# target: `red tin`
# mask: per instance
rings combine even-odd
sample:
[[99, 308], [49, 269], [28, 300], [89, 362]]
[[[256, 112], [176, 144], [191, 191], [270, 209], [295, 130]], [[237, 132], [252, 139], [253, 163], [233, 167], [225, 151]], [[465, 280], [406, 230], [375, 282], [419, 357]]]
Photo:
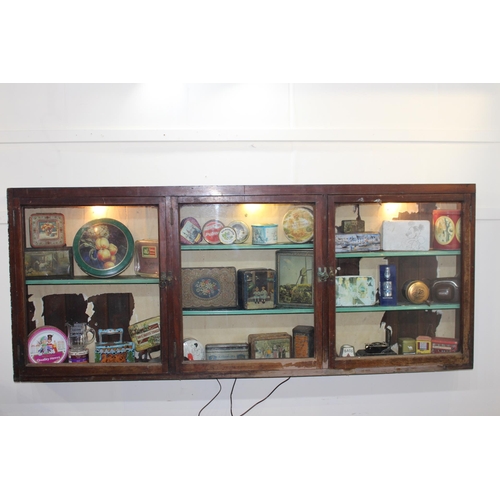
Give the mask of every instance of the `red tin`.
[[461, 244], [461, 210], [442, 209], [433, 211], [433, 246], [435, 249], [448, 250], [455, 250], [460, 248]]
[[226, 226], [219, 220], [213, 219], [205, 223], [202, 231], [203, 237], [207, 243], [212, 244], [220, 244], [220, 239], [219, 235], [222, 228]]
[[452, 353], [458, 351], [458, 342], [455, 338], [436, 337], [432, 337], [432, 353]]

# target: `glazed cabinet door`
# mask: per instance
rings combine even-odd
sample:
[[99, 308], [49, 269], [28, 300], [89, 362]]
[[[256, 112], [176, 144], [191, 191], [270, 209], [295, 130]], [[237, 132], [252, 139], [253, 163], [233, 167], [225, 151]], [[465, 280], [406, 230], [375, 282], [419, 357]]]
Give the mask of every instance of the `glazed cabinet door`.
[[166, 298], [159, 287], [159, 275], [166, 267], [166, 199], [158, 196], [147, 196], [146, 192], [127, 197], [121, 191], [101, 189], [98, 197], [95, 190], [61, 189], [9, 190], [9, 230], [12, 279], [14, 379], [22, 381], [98, 380], [155, 378], [168, 371], [168, 354], [166, 334], [169, 313]]
[[372, 191], [330, 197], [329, 206], [331, 243], [335, 245], [334, 275], [330, 281], [330, 301], [336, 305], [330, 314], [330, 351], [331, 367], [344, 373], [441, 370], [472, 367], [472, 355], [474, 251], [474, 190], [467, 187], [419, 187], [407, 188], [404, 194]]
[[326, 247], [326, 197], [314, 195], [279, 195], [261, 196], [178, 197], [175, 201], [175, 226], [173, 238], [178, 265], [174, 270], [178, 314], [182, 321], [176, 322], [176, 370], [184, 377], [286, 376], [312, 373], [325, 365], [323, 334], [324, 330], [323, 303], [324, 284], [317, 279], [317, 268], [323, 260]]

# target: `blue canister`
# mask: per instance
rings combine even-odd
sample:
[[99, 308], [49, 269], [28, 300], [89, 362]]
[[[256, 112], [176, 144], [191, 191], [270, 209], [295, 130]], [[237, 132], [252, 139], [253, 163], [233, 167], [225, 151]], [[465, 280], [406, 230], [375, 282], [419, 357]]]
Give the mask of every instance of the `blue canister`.
[[252, 244], [257, 245], [267, 245], [276, 244], [278, 240], [278, 224], [256, 224], [252, 226]]

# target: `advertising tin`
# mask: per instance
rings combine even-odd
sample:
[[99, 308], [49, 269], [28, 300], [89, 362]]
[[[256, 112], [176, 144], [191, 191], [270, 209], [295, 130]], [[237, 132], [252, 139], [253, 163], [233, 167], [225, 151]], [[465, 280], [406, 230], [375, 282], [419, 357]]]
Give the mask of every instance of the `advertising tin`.
[[411, 355], [416, 353], [416, 341], [414, 338], [406, 337], [400, 337], [398, 340], [398, 354], [407, 355]]
[[382, 246], [382, 250], [387, 251], [428, 251], [430, 248], [430, 222], [427, 220], [399, 220], [389, 221], [385, 220], [382, 224], [381, 238]]
[[376, 302], [376, 290], [375, 279], [371, 276], [336, 276], [336, 307], [342, 307], [365, 306], [373, 306]]
[[136, 351], [141, 351], [155, 347], [160, 345], [160, 317], [156, 316], [140, 322], [130, 325], [128, 329], [131, 338], [135, 345]]
[[434, 302], [447, 303], [458, 303], [460, 300], [460, 278], [437, 278], [432, 281], [430, 287], [430, 292], [431, 298]]
[[32, 331], [28, 338], [28, 358], [31, 363], [63, 363], [67, 357], [69, 348], [67, 337], [62, 331], [55, 327], [51, 326], [42, 326]]
[[249, 359], [249, 347], [247, 343], [222, 343], [218, 344], [207, 344], [205, 349], [206, 351], [206, 360], [232, 360]]
[[271, 359], [290, 358], [292, 350], [292, 337], [287, 333], [281, 333], [250, 334], [248, 337], [248, 343], [250, 347], [250, 359]]
[[255, 268], [251, 269], [241, 269], [237, 271], [238, 279], [238, 299], [239, 307], [243, 309], [271, 309], [276, 307], [277, 299], [277, 282], [276, 271], [272, 269], [260, 268]]
[[429, 286], [428, 288], [427, 284], [420, 280], [412, 280], [406, 282], [403, 286], [402, 292], [404, 297], [410, 302], [414, 304], [420, 304], [425, 303], [429, 299], [430, 293]]
[[276, 244], [278, 240], [278, 224], [252, 224], [252, 244], [257, 245], [267, 245]]
[[191, 245], [195, 244], [199, 244], [203, 240], [201, 227], [198, 221], [193, 217], [187, 217], [182, 220], [180, 224], [180, 240], [182, 244]]
[[423, 336], [418, 336], [416, 339], [416, 353], [419, 354], [430, 354], [431, 352], [431, 346], [432, 338], [429, 336], [425, 336], [421, 335]]
[[452, 338], [440, 337], [433, 337], [431, 342], [432, 346], [432, 353], [453, 353], [458, 351], [458, 343], [457, 339]]
[[219, 237], [220, 231], [224, 228], [224, 224], [219, 220], [213, 219], [205, 223], [202, 230], [203, 237], [207, 243], [212, 244], [218, 244], [221, 242]]
[[442, 209], [442, 210], [433, 210], [433, 248], [444, 250], [452, 250], [459, 249], [461, 245], [461, 210], [450, 210]]
[[293, 357], [298, 358], [309, 358], [314, 357], [314, 326], [298, 325], [292, 329], [293, 345]]
[[160, 275], [159, 274], [158, 245], [158, 240], [139, 240], [135, 242], [134, 261], [134, 269], [137, 276], [156, 278]]

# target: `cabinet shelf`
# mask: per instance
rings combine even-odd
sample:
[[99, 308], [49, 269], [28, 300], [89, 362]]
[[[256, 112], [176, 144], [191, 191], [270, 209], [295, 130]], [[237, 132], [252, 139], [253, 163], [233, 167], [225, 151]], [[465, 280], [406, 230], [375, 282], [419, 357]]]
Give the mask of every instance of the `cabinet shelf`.
[[183, 316], [224, 316], [229, 315], [233, 316], [240, 315], [275, 315], [298, 314], [314, 314], [314, 308], [278, 308], [274, 309], [246, 310], [245, 309], [225, 310], [183, 310]]
[[145, 278], [134, 276], [122, 276], [124, 277], [104, 278], [81, 277], [75, 278], [51, 279], [30, 279], [26, 280], [26, 285], [37, 285], [41, 286], [46, 285], [119, 285], [142, 284], [158, 284], [159, 280], [156, 278]]
[[456, 256], [461, 254], [460, 250], [431, 250], [426, 252], [418, 251], [415, 252], [411, 251], [386, 251], [364, 252], [348, 252], [336, 253], [335, 257], [338, 259], [347, 258], [376, 258], [399, 257], [406, 257], [449, 256]]
[[408, 311], [431, 310], [447, 310], [460, 309], [460, 304], [430, 304], [432, 305], [402, 304], [404, 305], [388, 306], [381, 306], [377, 305], [373, 306], [364, 306], [342, 307], [336, 307], [336, 313], [358, 313], [388, 311]]
[[264, 245], [246, 244], [233, 244], [229, 245], [219, 244], [208, 244], [186, 245], [181, 245], [181, 251], [222, 251], [227, 250], [231, 251], [238, 250], [265, 250], [288, 249], [313, 249], [314, 247], [313, 243], [307, 244], [279, 243], [277, 244]]

